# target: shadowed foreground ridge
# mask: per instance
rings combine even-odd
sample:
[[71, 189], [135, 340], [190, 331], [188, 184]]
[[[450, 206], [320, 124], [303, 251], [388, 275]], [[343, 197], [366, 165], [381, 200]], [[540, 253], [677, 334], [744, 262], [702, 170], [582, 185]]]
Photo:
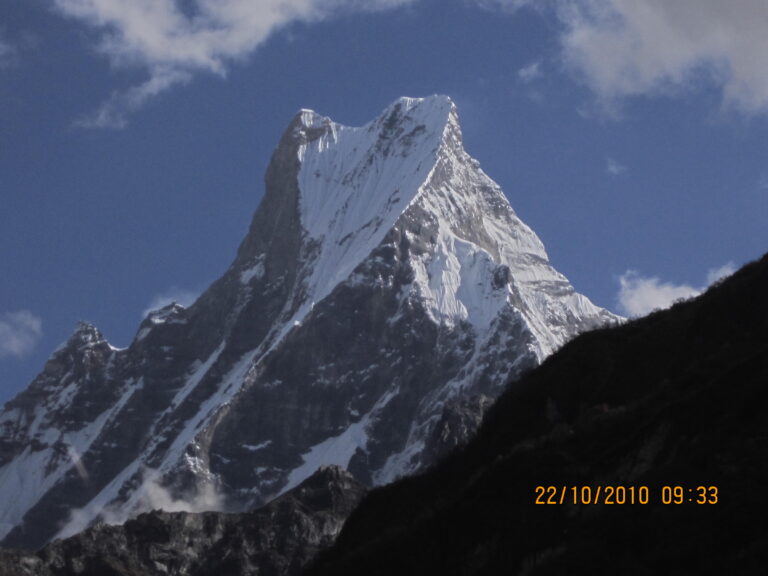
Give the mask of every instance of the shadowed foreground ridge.
[[297, 574], [319, 549], [329, 546], [338, 533], [344, 521], [363, 495], [364, 489], [348, 472], [334, 466], [322, 468], [300, 485], [259, 510], [236, 514], [213, 512], [196, 513], [152, 511], [118, 526], [99, 524], [69, 539], [55, 541], [36, 553], [0, 552], [0, 576], [146, 576], [150, 575], [197, 576], [216, 574], [222, 576], [285, 576]]
[[[320, 555], [310, 575], [368, 574], [523, 574], [528, 575], [593, 574], [763, 574], [768, 561], [768, 529], [764, 520], [768, 505], [768, 422], [764, 416], [768, 375], [768, 255], [696, 298], [620, 327], [589, 333], [578, 337], [507, 391], [490, 411], [477, 437], [465, 448], [426, 473], [371, 492], [351, 516], [333, 548]], [[648, 485], [651, 502], [647, 505], [534, 505], [536, 485], [578, 486], [599, 484]], [[662, 505], [662, 485], [718, 486], [719, 502], [713, 505]]]

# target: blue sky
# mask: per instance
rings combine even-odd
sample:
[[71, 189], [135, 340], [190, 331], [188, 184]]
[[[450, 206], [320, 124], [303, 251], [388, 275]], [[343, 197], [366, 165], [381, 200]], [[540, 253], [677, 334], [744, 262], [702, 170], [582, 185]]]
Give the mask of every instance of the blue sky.
[[306, 106], [349, 126], [366, 123], [398, 96], [450, 95], [458, 105], [467, 149], [504, 189], [517, 213], [541, 236], [555, 266], [596, 303], [623, 314], [638, 314], [702, 290], [713, 278], [761, 255], [768, 244], [768, 3], [758, 0], [302, 0], [2, 0], [0, 14], [0, 402], [32, 380], [54, 348], [69, 335], [78, 319], [94, 322], [115, 346], [128, 345], [146, 309], [172, 299], [189, 302], [228, 267], [263, 192], [262, 175], [281, 133], [298, 109]]

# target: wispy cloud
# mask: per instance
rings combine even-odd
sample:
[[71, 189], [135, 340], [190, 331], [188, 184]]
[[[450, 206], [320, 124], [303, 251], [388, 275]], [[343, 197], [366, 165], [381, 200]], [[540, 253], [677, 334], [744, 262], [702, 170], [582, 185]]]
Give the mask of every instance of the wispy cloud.
[[127, 124], [127, 119], [129, 114], [140, 109], [147, 101], [177, 85], [188, 82], [192, 76], [187, 72], [170, 69], [168, 70], [156, 70], [148, 80], [140, 85], [132, 87], [123, 92], [116, 92], [95, 111], [76, 121], [76, 126], [87, 128], [108, 128], [117, 129], [124, 128]]
[[734, 264], [730, 262], [722, 266], [709, 270], [706, 276], [706, 285], [702, 287], [694, 287], [687, 284], [677, 284], [662, 281], [657, 277], [643, 277], [637, 271], [629, 270], [619, 278], [620, 289], [618, 295], [619, 310], [623, 314], [633, 317], [643, 316], [657, 309], [666, 309], [677, 301], [687, 299], [699, 295], [710, 285], [719, 280], [732, 274], [735, 270]]
[[88, 482], [90, 476], [82, 461], [82, 457], [76, 447], [65, 440], [67, 453], [74, 468], [83, 482]]
[[499, 9], [507, 11], [514, 12], [521, 8], [541, 4], [541, 0], [474, 0], [475, 4], [482, 8], [490, 10], [495, 10]]
[[17, 63], [18, 52], [17, 48], [5, 40], [1, 34], [0, 37], [0, 70], [9, 68], [13, 66]]
[[[212, 484], [201, 485], [194, 491], [176, 498], [172, 492], [161, 483], [162, 479], [158, 472], [149, 468], [143, 468], [141, 484], [136, 490], [131, 501], [127, 504], [115, 504], [102, 507], [92, 502], [84, 508], [71, 510], [67, 523], [56, 534], [55, 539], [67, 538], [81, 532], [98, 520], [110, 525], [122, 524], [141, 513], [159, 509], [168, 512], [192, 512], [219, 511], [223, 509], [224, 498]], [[78, 474], [82, 475], [81, 470], [77, 469]], [[87, 481], [87, 474], [82, 480]]]
[[529, 84], [535, 80], [542, 76], [541, 63], [540, 61], [534, 61], [528, 65], [518, 70], [517, 74], [520, 81], [525, 84]]
[[198, 297], [201, 293], [193, 291], [182, 289], [176, 287], [172, 287], [167, 290], [153, 297], [147, 307], [141, 313], [143, 319], [152, 311], [157, 310], [175, 302], [176, 303], [186, 307], [190, 306]]
[[690, 298], [699, 294], [699, 290], [686, 284], [678, 285], [662, 281], [656, 277], [642, 277], [635, 271], [628, 271], [620, 277], [619, 306], [620, 312], [628, 316], [643, 316], [654, 310], [668, 308], [677, 300]]
[[627, 167], [617, 161], [611, 157], [606, 157], [606, 171], [609, 175], [614, 176], [619, 176], [627, 171]]
[[13, 34], [8, 34], [6, 30], [2, 28], [2, 23], [0, 23], [0, 71], [7, 70], [18, 67], [27, 53], [38, 48], [41, 40], [39, 36], [35, 33], [25, 29], [17, 30], [13, 30]]
[[716, 282], [733, 274], [736, 270], [735, 264], [733, 262], [729, 262], [724, 265], [718, 268], [710, 269], [707, 274], [707, 284], [708, 286]]
[[206, 72], [224, 75], [230, 63], [249, 56], [275, 32], [295, 22], [312, 22], [331, 18], [345, 12], [386, 10], [408, 3], [412, 0], [242, 0], [191, 0], [184, 2], [173, 0], [53, 0], [55, 7], [62, 15], [79, 21], [99, 31], [101, 35], [98, 49], [116, 68], [137, 67], [146, 70], [149, 79], [139, 85], [113, 94], [97, 111], [78, 122], [79, 126], [99, 128], [120, 128], [125, 126], [129, 115], [140, 108], [153, 97], [189, 80], [195, 73]]
[[42, 337], [42, 320], [28, 310], [21, 310], [7, 313], [0, 317], [0, 357], [13, 356], [21, 359], [32, 352]]

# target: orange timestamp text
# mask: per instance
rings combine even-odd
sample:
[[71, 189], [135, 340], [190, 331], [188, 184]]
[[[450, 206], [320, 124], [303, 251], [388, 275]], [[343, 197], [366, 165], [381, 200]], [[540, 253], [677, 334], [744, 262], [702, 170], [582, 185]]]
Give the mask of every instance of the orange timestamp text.
[[688, 486], [680, 485], [667, 485], [653, 489], [644, 485], [604, 485], [544, 486], [540, 485], [535, 487], [534, 494], [534, 503], [538, 505], [562, 505], [566, 504], [581, 505], [620, 505], [637, 504], [644, 505], [658, 503], [666, 505], [696, 504], [701, 505], [710, 505], [717, 504], [719, 500], [719, 491], [717, 486], [709, 485]]

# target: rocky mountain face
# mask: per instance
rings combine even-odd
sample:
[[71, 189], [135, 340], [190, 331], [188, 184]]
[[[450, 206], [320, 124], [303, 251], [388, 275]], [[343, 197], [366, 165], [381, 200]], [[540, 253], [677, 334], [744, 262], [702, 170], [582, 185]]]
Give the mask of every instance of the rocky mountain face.
[[245, 576], [296, 576], [318, 551], [329, 546], [340, 530], [345, 520], [363, 496], [365, 489], [347, 472], [337, 467], [324, 467], [302, 483], [257, 511], [234, 514], [215, 512], [194, 513], [153, 511], [144, 513], [122, 525], [98, 524], [66, 540], [57, 540], [35, 553], [0, 551], [0, 576], [146, 576], [155, 574], [169, 576], [202, 576], [214, 574]]
[[[349, 518], [333, 548], [320, 556], [308, 575], [462, 574], [575, 575], [682, 575], [763, 574], [768, 561], [768, 529], [765, 522], [768, 498], [768, 421], [764, 414], [768, 378], [768, 254], [695, 299], [618, 327], [591, 332], [573, 340], [509, 388], [490, 409], [476, 437], [430, 471], [371, 492]], [[624, 497], [615, 490], [609, 504], [607, 486], [624, 486]], [[648, 487], [642, 504], [640, 487]], [[636, 488], [632, 505], [630, 487]]]
[[188, 309], [174, 304], [146, 316], [129, 348], [114, 349], [94, 326], [83, 324], [50, 358], [40, 375], [0, 412], [0, 537], [4, 546], [38, 547], [53, 538], [71, 535], [99, 519], [118, 522], [139, 511], [154, 508], [239, 511], [252, 509], [300, 484], [321, 465], [342, 465], [364, 484], [382, 484], [421, 469], [473, 433], [485, 408], [506, 383], [533, 367], [576, 334], [617, 319], [579, 294], [549, 263], [541, 241], [517, 216], [500, 189], [464, 150], [455, 106], [447, 97], [399, 99], [368, 125], [351, 129], [304, 109], [293, 119], [275, 151], [265, 178], [265, 194], [231, 267]]

